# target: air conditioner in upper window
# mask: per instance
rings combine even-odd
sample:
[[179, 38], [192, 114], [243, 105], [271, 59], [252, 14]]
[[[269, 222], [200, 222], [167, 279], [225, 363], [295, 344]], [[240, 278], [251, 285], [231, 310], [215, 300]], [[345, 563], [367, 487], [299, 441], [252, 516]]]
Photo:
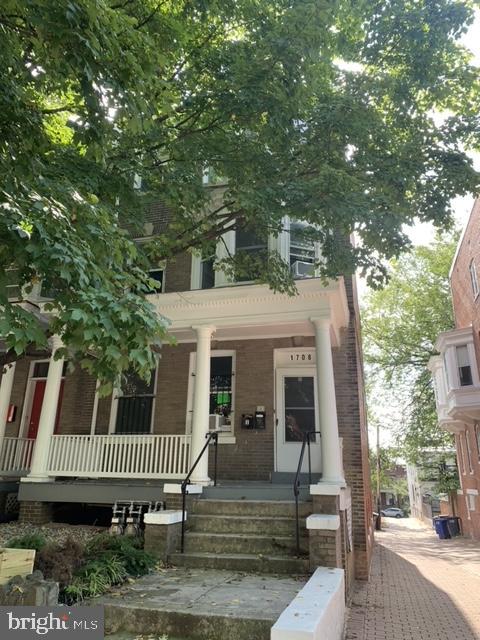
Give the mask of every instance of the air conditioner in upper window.
[[302, 261], [295, 261], [291, 266], [292, 274], [294, 278], [310, 278], [315, 276], [315, 269], [314, 264], [308, 262]]

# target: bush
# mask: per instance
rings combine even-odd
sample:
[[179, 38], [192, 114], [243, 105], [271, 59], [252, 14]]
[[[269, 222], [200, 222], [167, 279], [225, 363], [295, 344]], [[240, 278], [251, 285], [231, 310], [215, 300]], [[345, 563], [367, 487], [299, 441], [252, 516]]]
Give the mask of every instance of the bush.
[[133, 538], [121, 536], [111, 536], [107, 534], [101, 534], [94, 537], [87, 546], [86, 554], [90, 559], [116, 558], [123, 563], [126, 573], [133, 576], [138, 576], [146, 574], [149, 570], [155, 566], [156, 562], [155, 558], [150, 554], [143, 550], [141, 541], [137, 538]]
[[8, 548], [27, 549], [34, 549], [38, 552], [47, 545], [47, 540], [42, 534], [38, 533], [34, 533], [30, 534], [25, 534], [25, 535], [10, 539], [4, 546]]
[[59, 582], [60, 587], [63, 588], [71, 582], [76, 571], [84, 564], [85, 547], [69, 536], [63, 544], [53, 543], [49, 544], [41, 549], [37, 555], [35, 561], [35, 568], [40, 570], [46, 578]]

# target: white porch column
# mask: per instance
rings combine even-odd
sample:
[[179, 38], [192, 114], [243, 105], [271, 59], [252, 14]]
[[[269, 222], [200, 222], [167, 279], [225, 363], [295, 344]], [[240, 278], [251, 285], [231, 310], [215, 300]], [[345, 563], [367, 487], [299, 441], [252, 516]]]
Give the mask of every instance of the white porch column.
[[44, 395], [40, 417], [38, 430], [32, 459], [31, 470], [28, 476], [21, 481], [36, 482], [48, 481], [48, 457], [51, 440], [54, 431], [64, 362], [64, 358], [54, 359], [54, 355], [59, 348], [63, 346], [59, 336], [53, 336], [49, 341], [52, 349]]
[[[206, 435], [209, 430], [209, 410], [210, 376], [211, 337], [216, 327], [210, 326], [196, 326], [197, 342], [192, 423], [192, 434], [190, 464], [195, 462], [206, 442]], [[205, 452], [192, 475], [191, 480], [194, 484], [207, 485], [211, 482], [208, 473], [208, 452]]]
[[10, 404], [11, 394], [14, 378], [16, 364], [15, 362], [5, 368], [1, 379], [0, 388], [0, 454], [2, 449], [5, 435], [8, 410]]
[[346, 485], [343, 475], [341, 456], [341, 450], [338, 429], [334, 375], [330, 335], [330, 317], [321, 317], [319, 318], [310, 318], [315, 330], [316, 359], [319, 415], [321, 438], [322, 483]]

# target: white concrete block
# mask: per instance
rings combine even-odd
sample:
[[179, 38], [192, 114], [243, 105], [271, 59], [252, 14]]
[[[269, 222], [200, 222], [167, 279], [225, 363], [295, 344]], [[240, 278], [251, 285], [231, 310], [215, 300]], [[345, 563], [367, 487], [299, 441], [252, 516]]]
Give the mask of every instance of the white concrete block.
[[[162, 511], [147, 513], [144, 516], [144, 523], [152, 525], [167, 525], [174, 524], [178, 523], [182, 521], [182, 510], [164, 510]], [[185, 512], [185, 521], [187, 518], [187, 512]]]
[[318, 482], [320, 483], [310, 485], [310, 495], [340, 495], [342, 487], [340, 484], [334, 484], [326, 483]]
[[[169, 494], [181, 494], [181, 484], [165, 483], [163, 489], [164, 493]], [[203, 491], [203, 485], [189, 484], [186, 489], [186, 494], [201, 494]]]
[[312, 514], [306, 518], [306, 528], [310, 530], [337, 530], [340, 526], [340, 518], [338, 515], [318, 514]]
[[340, 497], [340, 505], [339, 507], [341, 511], [343, 511], [351, 508], [352, 503], [351, 492], [351, 488], [349, 487], [343, 487], [345, 488], [341, 488]]
[[343, 569], [319, 567], [311, 578], [286, 609], [282, 613], [271, 630], [271, 640], [342, 640], [344, 631], [345, 616], [344, 573]]

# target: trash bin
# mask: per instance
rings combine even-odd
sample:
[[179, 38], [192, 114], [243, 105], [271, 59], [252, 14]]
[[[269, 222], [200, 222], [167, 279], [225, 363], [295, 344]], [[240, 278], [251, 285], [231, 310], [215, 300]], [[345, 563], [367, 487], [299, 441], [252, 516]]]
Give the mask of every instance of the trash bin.
[[440, 539], [448, 539], [452, 537], [449, 531], [448, 524], [449, 516], [436, 516], [434, 519], [435, 530], [438, 535]]
[[448, 518], [448, 529], [451, 537], [455, 537], [460, 535], [461, 531], [460, 524], [460, 518], [455, 516], [452, 516]]

